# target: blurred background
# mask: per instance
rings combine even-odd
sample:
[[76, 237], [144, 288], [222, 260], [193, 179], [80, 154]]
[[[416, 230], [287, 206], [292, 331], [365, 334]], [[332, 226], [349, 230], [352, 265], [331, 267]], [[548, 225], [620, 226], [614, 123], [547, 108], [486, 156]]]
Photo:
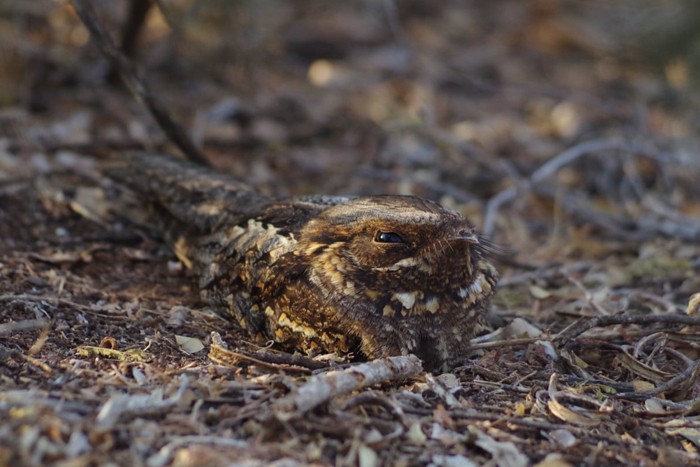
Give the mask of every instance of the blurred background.
[[[464, 212], [499, 242], [536, 257], [582, 250], [575, 240], [603, 235], [628, 242], [662, 237], [692, 240], [700, 237], [698, 179], [698, 73], [700, 69], [700, 4], [687, 0], [626, 0], [617, 2], [569, 0], [430, 1], [426, 0], [282, 1], [161, 0], [157, 2], [93, 1], [103, 24], [141, 68], [148, 83], [215, 166], [270, 193], [281, 195], [311, 193], [347, 194], [400, 193], [429, 197]], [[0, 1], [0, 172], [9, 178], [30, 177], [57, 165], [69, 169], [83, 157], [117, 157], [121, 151], [139, 149], [177, 152], [140, 104], [133, 100], [93, 45], [68, 1], [61, 0]], [[547, 161], [573, 148], [575, 156], [533, 177]]]

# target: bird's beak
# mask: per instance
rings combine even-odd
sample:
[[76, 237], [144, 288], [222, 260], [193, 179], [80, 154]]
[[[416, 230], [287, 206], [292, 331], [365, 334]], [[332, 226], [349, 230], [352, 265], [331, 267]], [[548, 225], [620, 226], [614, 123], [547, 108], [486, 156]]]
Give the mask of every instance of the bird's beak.
[[458, 232], [455, 236], [450, 237], [450, 240], [459, 240], [464, 241], [468, 243], [476, 245], [480, 244], [479, 238], [477, 234], [474, 230], [466, 230]]

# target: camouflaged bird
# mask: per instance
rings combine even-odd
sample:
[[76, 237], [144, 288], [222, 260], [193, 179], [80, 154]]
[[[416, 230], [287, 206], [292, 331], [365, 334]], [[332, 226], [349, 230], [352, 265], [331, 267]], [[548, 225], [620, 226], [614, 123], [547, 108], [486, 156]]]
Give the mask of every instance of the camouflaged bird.
[[244, 184], [200, 166], [166, 156], [141, 154], [128, 156], [120, 166], [112, 167], [107, 173], [136, 192], [139, 201], [152, 207], [152, 220], [183, 263], [197, 273], [203, 300], [224, 310], [256, 338], [275, 341], [287, 350], [299, 350], [309, 355], [331, 352], [343, 354], [358, 352], [369, 358], [416, 353], [429, 368], [437, 368], [450, 359], [464, 355], [470, 340], [478, 331], [497, 280], [497, 272], [486, 256], [487, 249], [467, 218], [432, 201], [410, 196], [379, 196], [357, 197], [308, 196], [274, 199], [257, 192]]

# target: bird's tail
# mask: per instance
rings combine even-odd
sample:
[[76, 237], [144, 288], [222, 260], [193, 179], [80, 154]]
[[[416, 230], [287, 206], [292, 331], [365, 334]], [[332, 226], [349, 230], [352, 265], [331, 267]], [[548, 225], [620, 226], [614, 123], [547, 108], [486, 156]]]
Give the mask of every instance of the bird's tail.
[[161, 234], [187, 266], [191, 266], [193, 261], [189, 251], [198, 240], [220, 231], [228, 226], [235, 225], [251, 217], [270, 201], [267, 197], [255, 191], [245, 184], [201, 166], [169, 156], [149, 153], [134, 153], [125, 155], [115, 162], [111, 162], [103, 169], [106, 175], [129, 188], [135, 196], [135, 201], [129, 204], [136, 206], [137, 213], [121, 212], [126, 217], [138, 219], [138, 223], [146, 225]]

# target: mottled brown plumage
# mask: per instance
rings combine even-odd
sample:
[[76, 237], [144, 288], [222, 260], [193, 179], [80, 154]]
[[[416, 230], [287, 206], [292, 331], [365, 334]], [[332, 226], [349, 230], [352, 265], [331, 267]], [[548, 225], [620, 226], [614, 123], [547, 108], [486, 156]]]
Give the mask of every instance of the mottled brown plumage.
[[321, 196], [272, 199], [222, 175], [167, 156], [140, 154], [128, 157], [123, 165], [109, 170], [111, 176], [132, 188], [153, 209], [153, 220], [183, 262], [198, 273], [204, 300], [227, 311], [239, 324], [261, 340], [273, 340], [288, 349], [297, 349], [311, 355], [326, 352], [359, 352], [369, 358], [415, 353], [432, 369], [465, 352], [470, 338], [480, 329], [483, 316], [496, 284], [497, 273], [484, 254], [485, 250], [471, 224], [459, 214], [428, 200], [410, 196], [333, 197]]

